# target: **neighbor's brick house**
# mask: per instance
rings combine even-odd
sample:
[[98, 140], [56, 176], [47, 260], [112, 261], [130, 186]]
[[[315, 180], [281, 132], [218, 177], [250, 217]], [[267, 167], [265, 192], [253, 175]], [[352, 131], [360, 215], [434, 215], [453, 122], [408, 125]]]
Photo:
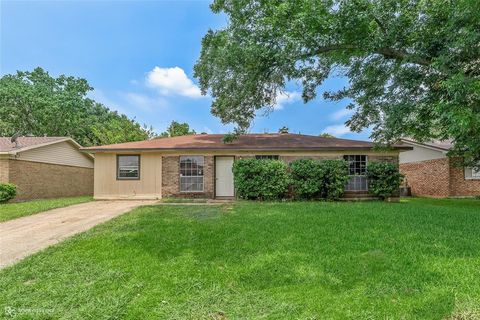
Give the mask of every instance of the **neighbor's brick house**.
[[447, 156], [448, 151], [453, 147], [450, 141], [436, 141], [428, 143], [419, 143], [415, 141], [407, 139], [402, 139], [402, 144], [413, 148], [412, 150], [400, 153], [400, 172], [406, 176], [406, 184], [411, 187], [413, 195], [421, 196], [442, 197], [480, 196], [480, 172], [468, 167], [461, 166], [461, 158], [452, 158]]
[[93, 195], [93, 156], [79, 151], [80, 145], [70, 138], [66, 137], [18, 137], [14, 143], [9, 137], [0, 137], [0, 183], [5, 182], [12, 183], [17, 186], [17, 195], [14, 200], [23, 200], [88, 195]]
[[389, 151], [374, 150], [371, 142], [284, 133], [277, 134], [253, 134], [241, 135], [237, 140], [226, 144], [222, 142], [223, 134], [205, 134], [184, 136], [85, 148], [81, 150], [95, 154], [95, 177], [94, 198], [101, 199], [132, 198], [143, 199], [155, 199], [166, 197], [230, 198], [235, 196], [232, 168], [233, 163], [236, 159], [249, 158], [268, 158], [279, 159], [288, 162], [301, 158], [324, 159], [346, 159], [350, 164], [351, 179], [347, 187], [347, 193], [357, 195], [368, 194], [368, 186], [366, 175], [366, 166], [369, 161], [388, 161], [398, 165], [399, 152], [412, 149], [409, 147], [399, 146]]

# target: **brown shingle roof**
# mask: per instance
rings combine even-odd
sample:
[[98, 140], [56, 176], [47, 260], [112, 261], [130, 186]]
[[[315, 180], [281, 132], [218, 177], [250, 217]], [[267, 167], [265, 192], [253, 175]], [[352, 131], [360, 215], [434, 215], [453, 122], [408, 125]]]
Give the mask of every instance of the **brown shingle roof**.
[[296, 134], [248, 134], [242, 135], [231, 143], [226, 144], [222, 142], [223, 134], [201, 134], [197, 135], [192, 135], [167, 138], [162, 138], [150, 140], [84, 148], [81, 149], [89, 152], [96, 151], [120, 151], [161, 150], [256, 150], [339, 150], [370, 149], [374, 146], [372, 142], [332, 138], [327, 138], [315, 136]]
[[70, 138], [64, 137], [17, 137], [17, 147], [15, 147], [15, 143], [11, 143], [11, 137], [0, 137], [0, 152], [20, 151], [20, 150], [25, 148], [52, 142], [69, 139]]
[[419, 144], [427, 146], [446, 151], [448, 151], [453, 148], [453, 141], [451, 140], [435, 140], [424, 142], [418, 142], [412, 139], [408, 138], [402, 138], [401, 141], [408, 143], [410, 142], [415, 144]]

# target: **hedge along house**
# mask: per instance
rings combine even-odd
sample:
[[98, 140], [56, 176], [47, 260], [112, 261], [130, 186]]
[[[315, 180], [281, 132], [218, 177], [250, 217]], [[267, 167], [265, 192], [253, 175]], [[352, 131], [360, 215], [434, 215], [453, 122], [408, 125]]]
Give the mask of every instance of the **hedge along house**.
[[19, 137], [15, 139], [8, 137], [0, 137], [0, 183], [8, 182], [17, 185], [17, 195], [14, 200], [23, 200], [88, 195], [93, 195], [93, 168], [94, 164], [93, 155], [79, 151], [81, 146], [69, 137]]
[[278, 134], [246, 134], [231, 143], [222, 143], [223, 134], [207, 134], [193, 135], [84, 148], [83, 151], [95, 154], [94, 198], [99, 199], [117, 199], [121, 198], [154, 199], [165, 197], [200, 198], [235, 198], [235, 192], [232, 168], [234, 160], [244, 158], [277, 159], [287, 162], [302, 158], [325, 159], [344, 159], [349, 161], [351, 178], [346, 189], [349, 194], [368, 194], [368, 185], [366, 175], [366, 164], [370, 161], [386, 161], [398, 164], [399, 152], [403, 150], [410, 150], [410, 147], [397, 147], [387, 152], [373, 150], [373, 144], [369, 142], [285, 133]]

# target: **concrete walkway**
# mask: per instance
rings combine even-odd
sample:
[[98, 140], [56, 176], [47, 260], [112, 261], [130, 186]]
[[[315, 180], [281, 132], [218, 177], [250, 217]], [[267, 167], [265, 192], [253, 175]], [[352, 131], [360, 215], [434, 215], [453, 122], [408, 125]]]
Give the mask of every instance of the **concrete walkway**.
[[111, 219], [129, 211], [139, 206], [153, 204], [158, 201], [148, 201], [127, 200], [123, 201], [94, 201], [51, 210], [36, 214], [0, 223], [0, 268], [8, 266], [29, 255], [61, 241], [68, 237], [91, 228], [96, 225]]

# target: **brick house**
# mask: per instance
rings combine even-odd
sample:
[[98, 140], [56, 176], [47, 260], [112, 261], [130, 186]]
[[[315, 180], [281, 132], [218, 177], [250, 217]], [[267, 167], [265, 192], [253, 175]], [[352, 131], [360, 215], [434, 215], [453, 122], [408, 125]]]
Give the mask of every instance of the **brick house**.
[[93, 155], [79, 151], [80, 145], [70, 138], [66, 137], [18, 137], [14, 143], [9, 137], [0, 137], [0, 183], [5, 182], [14, 183], [17, 187], [17, 195], [14, 201], [34, 199], [87, 195], [93, 194]]
[[170, 197], [233, 198], [235, 194], [232, 169], [233, 162], [237, 159], [254, 157], [258, 158], [279, 159], [287, 163], [300, 158], [327, 159], [346, 159], [350, 164], [351, 179], [346, 188], [348, 194], [368, 194], [368, 185], [366, 175], [366, 166], [369, 161], [388, 161], [398, 165], [399, 152], [412, 149], [407, 146], [399, 146], [384, 152], [373, 149], [373, 144], [369, 142], [285, 133], [277, 134], [250, 134], [242, 135], [231, 143], [222, 143], [222, 134], [204, 134], [184, 136], [85, 148], [81, 148], [84, 152], [95, 153], [94, 195], [95, 199], [115, 199], [122, 198], [155, 199]]
[[402, 145], [409, 146], [414, 149], [400, 153], [400, 172], [406, 176], [406, 184], [411, 187], [413, 195], [421, 196], [442, 197], [453, 197], [480, 196], [480, 172], [474, 169], [460, 166], [462, 160], [458, 158], [451, 158], [447, 156], [448, 151], [453, 147], [451, 141], [435, 141], [427, 143], [421, 143], [408, 139], [401, 139]]

